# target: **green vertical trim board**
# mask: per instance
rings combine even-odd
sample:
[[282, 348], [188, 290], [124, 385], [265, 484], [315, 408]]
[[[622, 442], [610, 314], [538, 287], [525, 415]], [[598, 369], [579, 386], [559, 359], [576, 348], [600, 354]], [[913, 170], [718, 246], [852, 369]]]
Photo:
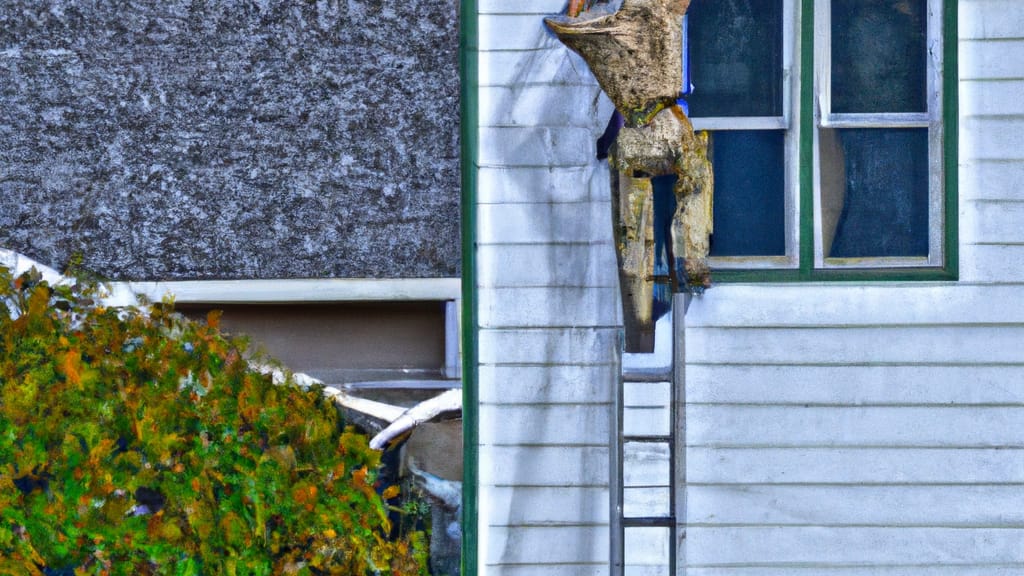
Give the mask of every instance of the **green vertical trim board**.
[[802, 0], [799, 18], [800, 28], [800, 44], [799, 48], [800, 66], [800, 90], [799, 113], [800, 122], [799, 151], [799, 244], [799, 280], [809, 280], [812, 272], [814, 259], [813, 200], [813, 145], [814, 123], [813, 103], [814, 97], [814, 0]]
[[476, 0], [460, 0], [459, 52], [460, 56], [460, 144], [461, 170], [461, 243], [462, 265], [462, 326], [463, 456], [462, 556], [461, 575], [476, 576], [478, 563], [478, 440], [479, 436], [478, 417], [479, 396], [478, 391], [477, 291], [476, 282], [476, 201], [478, 142], [478, 18]]
[[958, 62], [958, 0], [945, 0], [943, 10], [943, 123], [945, 215], [945, 271], [954, 279], [959, 279], [959, 187], [958, 153], [959, 137], [959, 102], [958, 93], [959, 85]]

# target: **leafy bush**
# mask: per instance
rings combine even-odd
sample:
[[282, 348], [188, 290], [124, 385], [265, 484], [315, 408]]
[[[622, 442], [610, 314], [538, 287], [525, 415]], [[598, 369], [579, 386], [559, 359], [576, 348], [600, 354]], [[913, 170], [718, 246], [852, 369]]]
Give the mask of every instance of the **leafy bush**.
[[165, 303], [138, 308], [108, 309], [92, 300], [93, 288], [50, 286], [31, 273], [16, 278], [0, 266], [0, 574], [108, 574], [245, 575], [294, 574], [399, 575], [427, 573], [424, 534], [413, 532], [392, 537], [386, 500], [395, 497], [398, 488], [376, 489], [379, 454], [369, 449], [365, 437], [341, 426], [335, 407], [316, 390], [304, 390], [292, 383], [277, 385], [249, 365], [243, 344], [219, 333], [216, 313], [203, 324], [186, 320]]

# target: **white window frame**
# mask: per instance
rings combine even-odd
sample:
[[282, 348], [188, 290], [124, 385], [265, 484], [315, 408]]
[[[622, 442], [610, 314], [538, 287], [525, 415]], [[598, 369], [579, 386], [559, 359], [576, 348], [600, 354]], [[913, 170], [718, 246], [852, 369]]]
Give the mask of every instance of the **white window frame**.
[[800, 136], [800, 76], [799, 41], [800, 19], [799, 0], [783, 0], [782, 21], [782, 115], [763, 117], [690, 117], [694, 128], [699, 131], [758, 130], [785, 130], [784, 145], [785, 167], [784, 172], [785, 256], [721, 256], [709, 258], [709, 264], [715, 269], [766, 269], [795, 268], [799, 267], [800, 189], [799, 166]]
[[[814, 5], [814, 48], [815, 61], [814, 80], [813, 189], [814, 269], [881, 269], [919, 267], [941, 268], [944, 261], [945, 218], [944, 209], [943, 115], [943, 0], [927, 0], [927, 31], [926, 50], [927, 58], [926, 113], [871, 113], [841, 114], [831, 112], [831, 0], [815, 0]], [[823, 170], [821, 130], [841, 128], [927, 128], [929, 177], [928, 252], [927, 257], [887, 257], [825, 258], [831, 245], [843, 205], [842, 198], [829, 198], [824, 193], [823, 181], [827, 176]]]
[[[785, 130], [785, 256], [757, 256], [711, 257], [708, 262], [716, 270], [780, 270], [804, 268], [800, 263], [801, 197], [800, 163], [802, 82], [813, 82], [813, 123], [811, 139], [812, 202], [812, 237], [802, 239], [812, 243], [813, 261], [808, 264], [811, 270], [873, 269], [878, 270], [914, 268], [942, 269], [945, 261], [945, 241], [948, 216], [945, 212], [944, 115], [943, 104], [944, 0], [927, 0], [927, 113], [889, 113], [843, 114], [831, 112], [831, 0], [815, 0], [813, 46], [801, 46], [802, 15], [801, 0], [783, 0], [783, 115], [779, 117], [690, 117], [695, 130]], [[842, 199], [823, 197], [823, 180], [827, 176], [822, 169], [820, 130], [841, 128], [928, 128], [929, 195], [928, 218], [928, 257], [892, 257], [826, 258], [842, 206]], [[805, 49], [813, 51], [814, 68], [804, 73], [801, 69], [801, 55]]]

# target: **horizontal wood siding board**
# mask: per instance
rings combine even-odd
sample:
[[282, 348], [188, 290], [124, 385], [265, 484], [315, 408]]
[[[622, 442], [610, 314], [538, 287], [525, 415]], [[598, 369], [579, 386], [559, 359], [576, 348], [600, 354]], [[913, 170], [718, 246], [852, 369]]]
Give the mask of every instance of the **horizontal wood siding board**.
[[[602, 102], [600, 117], [607, 117], [611, 115], [613, 107], [608, 99], [600, 97], [601, 91], [596, 85], [568, 84], [554, 86], [543, 84], [522, 86], [486, 86], [480, 88], [480, 105], [484, 115], [489, 118], [488, 126], [516, 126], [527, 125], [561, 127], [580, 127], [590, 129], [594, 123], [594, 110], [588, 106], [550, 106], [549, 102], [554, 97], [569, 102]], [[577, 189], [580, 185], [576, 183], [572, 186]]]
[[[478, 177], [479, 193], [478, 204], [558, 203], [573, 203], [606, 200], [610, 197], [608, 166], [591, 164], [587, 166], [555, 169], [551, 167], [486, 167], [479, 170]], [[516, 182], [519, 186], [509, 186], [509, 182]], [[612, 209], [609, 205], [608, 210], [610, 215]]]
[[[541, 288], [483, 288], [479, 291], [480, 327], [486, 329], [517, 328], [569, 328], [585, 326], [596, 328], [613, 328], [619, 325], [618, 291], [610, 287], [563, 287], [559, 289]], [[591, 361], [611, 361], [612, 357], [596, 351]]]
[[760, 446], [773, 447], [800, 446], [985, 447], [1024, 446], [1024, 407], [866, 407], [848, 406], [810, 407], [691, 405], [686, 408], [688, 446]]
[[564, 10], [563, 0], [523, 0], [509, 3], [480, 0], [480, 149], [477, 170], [479, 188], [476, 233], [480, 399], [480, 573], [489, 576], [551, 575], [556, 576], [609, 576], [611, 458], [610, 453], [612, 402], [617, 373], [614, 352], [618, 322], [617, 283], [609, 222], [607, 165], [594, 159], [594, 143], [612, 109], [580, 58], [559, 44], [545, 28], [542, 16]]
[[916, 485], [1013, 484], [1024, 490], [1024, 448], [936, 448], [854, 448], [850, 447], [788, 448], [768, 447], [754, 448], [686, 447], [687, 483], [701, 485], [754, 484]]
[[517, 526], [565, 525], [579, 524], [583, 520], [590, 519], [594, 522], [606, 522], [609, 516], [610, 495], [607, 487], [534, 486], [530, 487], [492, 487], [488, 492], [488, 504], [497, 509], [507, 510], [508, 514], [497, 525], [508, 527]]
[[834, 526], [976, 527], [981, 528], [1004, 527], [1024, 527], [1024, 490], [1020, 485], [940, 486], [902, 485], [898, 486], [746, 485], [712, 486], [699, 485], [686, 487], [687, 524], [691, 526], [714, 525], [751, 526], [757, 525]]
[[[967, 158], [974, 159], [1000, 158], [1024, 160], [1024, 117], [982, 117], [974, 116], [961, 119], [961, 127], [964, 132], [978, 135], [972, 141]], [[1014, 67], [1019, 71], [1017, 78], [1024, 76], [1024, 60], [1007, 60], [1014, 58], [1024, 58], [1024, 40], [1012, 46], [993, 46], [993, 48], [1008, 48], [1009, 53], [1004, 55], [1002, 62]]]
[[[962, 244], [960, 248], [960, 280], [993, 283], [1024, 283], [1024, 245], [992, 245]], [[992, 300], [1012, 311], [1014, 305], [1013, 301], [999, 300]]]
[[514, 87], [536, 85], [558, 86], [573, 85], [595, 85], [595, 80], [582, 58], [560, 47], [542, 48], [525, 51], [491, 50], [480, 52], [480, 86], [509, 86]]
[[543, 576], [610, 576], [610, 564], [605, 562], [587, 563], [545, 564], [541, 567], [533, 564], [513, 565], [487, 565], [486, 570], [487, 576], [536, 576], [539, 570], [543, 570]]
[[549, 0], [518, 0], [513, 3], [506, 0], [479, 0], [478, 11], [481, 15], [488, 14], [504, 14], [533, 15], [538, 16], [551, 15], [561, 9], [561, 6]]
[[[960, 188], [963, 199], [982, 199], [1016, 201], [1024, 201], [1024, 187], [1017, 183], [1024, 182], [1024, 162], [981, 162], [965, 160], [960, 164]], [[1012, 84], [1019, 90], [1013, 94], [1013, 98], [1019, 101], [1019, 94], [1024, 93], [1024, 80]]]
[[618, 283], [616, 258], [613, 245], [604, 243], [575, 242], [555, 245], [511, 243], [480, 246], [478, 250], [478, 258], [481, 268], [481, 282], [490, 287], [502, 288], [568, 287], [572, 288], [595, 287], [608, 287], [617, 289]]
[[[1024, 33], [1024, 11], [1012, 9], [1018, 6], [1017, 0], [960, 0], [958, 28], [961, 40], [997, 40], [1003, 38], [1020, 38]], [[494, 2], [500, 0], [488, 0]]]
[[804, 364], [854, 365], [863, 364], [1020, 364], [1024, 367], [1024, 325], [1001, 327], [984, 325], [963, 327], [926, 326], [794, 328], [763, 329], [743, 328], [694, 328], [686, 330], [686, 357], [688, 362], [698, 364], [766, 363], [799, 365]]
[[501, 564], [534, 564], [539, 573], [543, 573], [544, 565], [580, 562], [607, 563], [610, 534], [610, 527], [605, 524], [590, 526], [562, 526], [490, 527], [486, 540], [488, 548], [485, 552], [488, 558], [499, 559]]
[[571, 365], [554, 367], [541, 365], [484, 365], [479, 368], [480, 377], [490, 382], [503, 383], [500, 387], [495, 386], [481, 392], [480, 402], [491, 404], [523, 404], [538, 403], [561, 404], [600, 403], [608, 401], [612, 393], [607, 384], [618, 378], [615, 364], [594, 365]]
[[1024, 38], [1017, 37], [998, 42], [987, 41], [975, 42], [971, 41], [965, 42], [961, 41], [959, 45], [960, 77], [965, 80], [976, 79], [1017, 79], [1024, 78], [1024, 66], [1020, 63], [1024, 62]]
[[609, 475], [609, 451], [607, 446], [600, 447], [586, 446], [581, 447], [563, 446], [480, 446], [481, 467], [480, 482], [481, 486], [520, 487], [607, 487]]
[[1020, 576], [1024, 571], [1024, 564], [1006, 563], [985, 564], [929, 565], [923, 564], [854, 566], [840, 566], [829, 564], [754, 566], [750, 565], [721, 567], [686, 567], [685, 576]]
[[1024, 93], [1024, 79], [1001, 82], [996, 84], [980, 82], [962, 82], [960, 88], [960, 113], [965, 116], [1020, 115], [1022, 108], [1018, 98], [1019, 94]]
[[[940, 283], [863, 284], [837, 283], [833, 284], [766, 284], [719, 285], [692, 300], [686, 318], [687, 329], [703, 327], [874, 326], [934, 325], [941, 326], [978, 323], [997, 324], [1024, 324], [1024, 285], [999, 286]], [[1003, 262], [1008, 267], [1013, 267], [1014, 261]], [[1024, 272], [1018, 272], [1019, 277], [1024, 281]]]
[[812, 563], [824, 565], [925, 564], [1024, 563], [1024, 529], [1014, 528], [1002, 529], [847, 527], [692, 527], [687, 530], [686, 560], [693, 565], [793, 564]]
[[[517, 405], [499, 404], [481, 404], [479, 409], [480, 425], [480, 441], [482, 445], [490, 444], [511, 446], [518, 445], [587, 446], [604, 445], [610, 436], [608, 413], [613, 405], [609, 402], [604, 404]], [[520, 463], [525, 467], [532, 464]]]
[[[483, 331], [480, 335], [481, 353], [479, 361], [482, 365], [505, 364], [567, 364], [582, 363], [595, 360], [595, 353], [604, 352], [610, 354], [617, 345], [617, 328], [567, 328], [526, 329], [495, 329]], [[610, 390], [601, 401], [610, 402], [612, 398]]]
[[1024, 368], [1013, 366], [861, 366], [695, 365], [686, 368], [687, 400], [688, 404], [847, 405], [1024, 405], [1024, 387], [1014, 383], [1024, 378]]
[[984, 244], [1024, 244], [1024, 227], [1019, 224], [1024, 221], [1024, 202], [982, 199], [966, 202], [965, 214], [961, 219], [961, 232], [965, 239], [973, 243]]
[[530, 13], [524, 14], [492, 13], [480, 20], [480, 48], [482, 52], [497, 50], [504, 50], [527, 51], [548, 48], [554, 48], [559, 46], [557, 39], [545, 27], [542, 18]]
[[[478, 210], [479, 225], [478, 242], [482, 244], [531, 244], [554, 245], [569, 243], [589, 243], [595, 240], [594, 230], [605, 227], [610, 217], [610, 211], [606, 201], [587, 201], [576, 203], [514, 203], [481, 205]], [[611, 240], [609, 233], [607, 240]]]
[[582, 128], [557, 128], [526, 126], [481, 127], [481, 140], [479, 156], [480, 165], [484, 167], [535, 167], [539, 166], [584, 167], [591, 163], [593, 158], [594, 140], [592, 131]]

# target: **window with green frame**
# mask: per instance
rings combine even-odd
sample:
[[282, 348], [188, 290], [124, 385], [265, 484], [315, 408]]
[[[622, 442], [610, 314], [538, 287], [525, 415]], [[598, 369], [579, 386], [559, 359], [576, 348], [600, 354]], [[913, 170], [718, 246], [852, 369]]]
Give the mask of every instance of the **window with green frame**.
[[710, 253], [716, 280], [943, 279], [956, 278], [956, 0], [693, 0], [688, 13], [688, 67], [693, 89], [686, 99], [695, 129], [708, 131], [715, 178], [714, 229]]

